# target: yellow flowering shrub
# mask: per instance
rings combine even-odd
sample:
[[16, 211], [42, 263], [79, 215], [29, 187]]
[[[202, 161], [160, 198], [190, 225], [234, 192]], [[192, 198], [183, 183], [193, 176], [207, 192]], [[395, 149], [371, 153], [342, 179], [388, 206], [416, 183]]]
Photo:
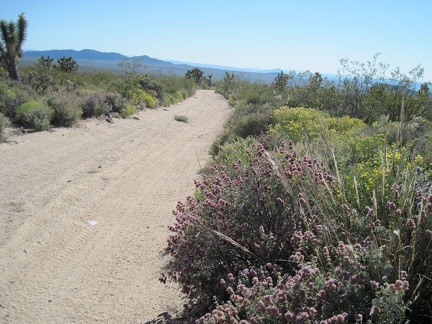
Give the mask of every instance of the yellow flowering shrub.
[[141, 95], [141, 99], [145, 102], [145, 106], [149, 108], [153, 108], [156, 107], [157, 103], [156, 99], [151, 95], [145, 91], [142, 91]]
[[410, 153], [406, 147], [396, 147], [393, 145], [387, 148], [386, 150], [384, 145], [378, 148], [374, 155], [363, 155], [361, 160], [351, 168], [351, 172], [344, 179], [345, 184], [344, 189], [346, 190], [345, 195], [351, 197], [355, 194], [357, 196], [355, 200], [365, 203], [371, 203], [377, 199], [385, 202], [391, 198], [391, 192], [389, 189], [396, 183], [401, 180], [403, 171], [422, 173], [427, 167], [419, 154], [410, 159], [409, 155]]
[[280, 133], [287, 134], [293, 142], [297, 142], [305, 138], [306, 135], [309, 138], [316, 138], [324, 129], [323, 120], [329, 117], [328, 115], [322, 112], [312, 109], [301, 107], [296, 108], [282, 107], [274, 112], [273, 117], [275, 121], [275, 125], [271, 127], [270, 132], [276, 134]]
[[274, 124], [270, 129], [270, 134], [282, 134], [287, 135], [292, 141], [297, 142], [306, 138], [313, 139], [321, 135], [334, 136], [341, 136], [365, 127], [364, 122], [359, 119], [353, 118], [346, 116], [339, 118], [332, 117], [327, 113], [314, 109], [306, 108], [302, 107], [292, 108], [286, 106], [279, 109], [275, 110], [273, 114]]

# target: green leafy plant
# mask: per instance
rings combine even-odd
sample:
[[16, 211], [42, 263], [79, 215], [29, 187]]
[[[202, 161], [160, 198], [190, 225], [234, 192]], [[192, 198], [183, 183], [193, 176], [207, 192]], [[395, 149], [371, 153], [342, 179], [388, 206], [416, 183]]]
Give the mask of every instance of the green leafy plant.
[[60, 96], [48, 99], [48, 106], [53, 110], [52, 119], [52, 125], [59, 127], [68, 127], [72, 126], [75, 122], [81, 118], [82, 114], [82, 110], [78, 105], [75, 98], [68, 96]]
[[136, 109], [134, 105], [128, 104], [121, 112], [121, 116], [122, 118], [126, 118], [130, 117], [136, 113]]
[[80, 106], [83, 112], [83, 117], [89, 118], [90, 117], [96, 117], [101, 116], [107, 113], [111, 110], [111, 108], [107, 102], [104, 94], [100, 92], [95, 92], [86, 98], [82, 99]]
[[129, 104], [128, 100], [121, 95], [117, 93], [107, 93], [105, 96], [104, 101], [110, 108], [111, 112], [122, 114], [124, 110], [129, 109], [127, 110], [131, 110], [128, 108]]
[[17, 120], [22, 126], [30, 128], [39, 131], [47, 130], [51, 128], [50, 122], [52, 115], [52, 110], [45, 104], [39, 102], [33, 101], [29, 101], [20, 105], [17, 109]]
[[163, 101], [163, 100], [165, 93], [165, 87], [162, 83], [155, 79], [156, 78], [145, 76], [147, 77], [140, 79], [139, 83], [143, 90], [147, 91], [148, 92], [152, 92], [156, 93], [156, 96], [159, 101]]
[[10, 124], [8, 118], [1, 113], [0, 114], [0, 143], [4, 142], [6, 138], [5, 135], [5, 130]]
[[145, 107], [151, 108], [155, 108], [157, 104], [157, 102], [155, 98], [151, 95], [145, 91], [142, 91], [140, 94], [140, 96], [141, 100], [145, 103]]
[[288, 85], [289, 78], [293, 77], [289, 75], [284, 73], [282, 70], [275, 78], [272, 84], [272, 85], [278, 93], [283, 93], [286, 89]]
[[175, 118], [174, 119], [177, 121], [185, 123], [188, 123], [189, 121], [188, 117], [184, 115], [177, 115], [173, 117]]
[[21, 100], [17, 94], [13, 91], [11, 91], [6, 85], [5, 91], [0, 91], [0, 113], [2, 113], [6, 116], [12, 119], [16, 118], [16, 108], [22, 103]]

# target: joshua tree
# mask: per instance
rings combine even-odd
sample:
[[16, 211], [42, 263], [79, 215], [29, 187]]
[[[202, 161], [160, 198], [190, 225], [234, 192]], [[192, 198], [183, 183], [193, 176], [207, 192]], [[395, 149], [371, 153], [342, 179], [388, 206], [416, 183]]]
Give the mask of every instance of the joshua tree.
[[41, 56], [38, 60], [38, 66], [45, 69], [50, 69], [52, 65], [52, 63], [54, 59], [49, 57], [48, 55], [46, 59], [44, 56]]
[[1, 37], [0, 46], [0, 65], [5, 68], [8, 72], [11, 79], [19, 81], [18, 68], [18, 62], [22, 55], [22, 44], [26, 38], [27, 21], [23, 13], [21, 13], [18, 18], [17, 24], [12, 21], [8, 22], [0, 20]]
[[64, 55], [63, 57], [57, 60], [58, 65], [55, 65], [54, 67], [64, 72], [71, 73], [76, 72], [78, 69], [78, 65], [76, 61], [71, 57], [66, 58]]
[[205, 73], [201, 70], [197, 68], [193, 68], [195, 69], [189, 70], [187, 71], [185, 75], [186, 79], [187, 78], [193, 79], [196, 84], [200, 85], [203, 80], [204, 74]]

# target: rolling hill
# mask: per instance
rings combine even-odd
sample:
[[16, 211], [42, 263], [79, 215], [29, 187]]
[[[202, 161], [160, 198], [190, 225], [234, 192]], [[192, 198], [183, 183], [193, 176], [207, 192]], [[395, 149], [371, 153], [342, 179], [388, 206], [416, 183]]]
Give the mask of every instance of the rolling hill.
[[110, 52], [104, 52], [88, 49], [78, 51], [70, 49], [64, 50], [26, 51], [25, 51], [20, 64], [27, 65], [32, 64], [38, 61], [40, 56], [50, 57], [56, 60], [64, 56], [71, 57], [76, 60], [81, 71], [90, 70], [109, 70], [117, 72], [121, 71], [119, 63], [129, 60], [140, 59], [142, 64], [147, 67], [146, 72], [150, 74], [155, 74], [159, 73], [166, 74], [171, 74], [183, 76], [187, 71], [196, 67], [200, 68], [207, 75], [211, 74], [214, 81], [222, 79], [226, 72], [233, 73], [238, 77], [250, 81], [255, 81], [267, 83], [272, 82], [280, 71], [278, 70], [258, 71], [255, 69], [243, 69], [232, 67], [218, 66], [190, 63], [184, 63], [176, 61], [165, 61], [150, 57], [146, 55], [130, 57], [118, 53]]

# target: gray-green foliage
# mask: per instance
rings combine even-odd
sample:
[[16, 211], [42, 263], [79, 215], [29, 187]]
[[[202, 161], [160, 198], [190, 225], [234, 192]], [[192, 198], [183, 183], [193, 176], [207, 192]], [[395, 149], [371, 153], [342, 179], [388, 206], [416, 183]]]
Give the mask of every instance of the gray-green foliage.
[[235, 84], [235, 75], [232, 73], [225, 72], [225, 75], [221, 83], [219, 81], [216, 87], [216, 91], [221, 94], [226, 98], [228, 99], [233, 93]]
[[80, 100], [82, 101], [80, 105], [80, 106], [83, 112], [83, 117], [87, 117], [101, 116], [105, 114], [111, 110], [111, 108], [105, 99], [106, 99], [104, 94], [100, 92], [95, 92], [89, 96]]
[[14, 118], [16, 114], [16, 107], [19, 105], [20, 101], [19, 97], [13, 92], [11, 91], [7, 91], [3, 93], [0, 93], [0, 113], [2, 113], [6, 116], [10, 118]]
[[52, 115], [52, 111], [47, 105], [40, 102], [33, 101], [29, 101], [20, 105], [17, 109], [17, 120], [19, 124], [25, 127], [32, 129], [36, 131], [40, 131], [47, 130], [51, 128], [50, 124]]
[[177, 115], [173, 117], [175, 118], [174, 119], [177, 121], [185, 123], [188, 123], [189, 120], [187, 116], [183, 115]]
[[0, 143], [4, 141], [5, 139], [5, 130], [9, 125], [9, 121], [7, 117], [5, 117], [1, 112], [0, 114]]
[[52, 115], [51, 122], [54, 126], [61, 127], [69, 127], [73, 125], [76, 121], [80, 119], [82, 115], [82, 109], [78, 106], [77, 101], [74, 97], [70, 96], [59, 96], [48, 99], [48, 105], [52, 110]]
[[[401, 117], [401, 110], [404, 110], [403, 118], [409, 120], [415, 117], [424, 115], [425, 111], [418, 107], [419, 94], [416, 90], [419, 81], [423, 77], [424, 69], [419, 65], [412, 69], [406, 75], [397, 67], [390, 70], [389, 65], [378, 61], [379, 54], [376, 54], [371, 61], [364, 63], [344, 59], [340, 60], [341, 66], [339, 73], [337, 84], [340, 89], [338, 111], [343, 114], [347, 114], [355, 117], [362, 118], [371, 123], [377, 120], [382, 115], [388, 115], [391, 121], [399, 121]], [[422, 87], [426, 94], [429, 92], [427, 85]]]
[[285, 91], [288, 85], [288, 82], [291, 76], [281, 71], [277, 76], [272, 84], [272, 85], [278, 93]]

